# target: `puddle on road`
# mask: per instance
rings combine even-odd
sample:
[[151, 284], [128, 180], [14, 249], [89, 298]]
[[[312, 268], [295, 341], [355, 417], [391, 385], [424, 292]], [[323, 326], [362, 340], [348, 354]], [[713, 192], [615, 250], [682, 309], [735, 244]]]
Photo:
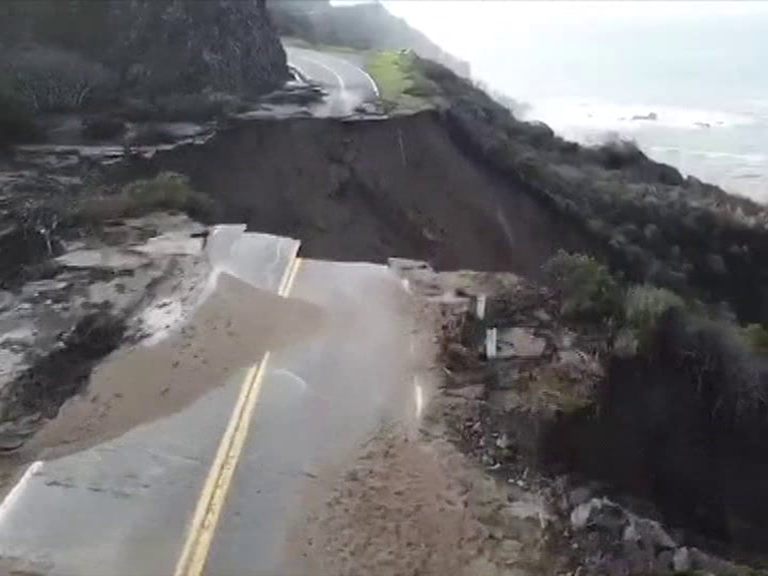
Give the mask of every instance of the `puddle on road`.
[[68, 401], [62, 408], [57, 418], [46, 425], [24, 448], [24, 453], [34, 458], [42, 449], [45, 457], [56, 457], [82, 450], [119, 436], [141, 424], [167, 416], [179, 411], [211, 389], [223, 385], [237, 372], [259, 361], [266, 350], [275, 351], [302, 341], [317, 333], [325, 321], [321, 307], [300, 300], [288, 299], [256, 288], [227, 274], [218, 277], [217, 289], [195, 312], [188, 323], [177, 327], [162, 341], [151, 347], [139, 345], [118, 352], [94, 370], [87, 393]]

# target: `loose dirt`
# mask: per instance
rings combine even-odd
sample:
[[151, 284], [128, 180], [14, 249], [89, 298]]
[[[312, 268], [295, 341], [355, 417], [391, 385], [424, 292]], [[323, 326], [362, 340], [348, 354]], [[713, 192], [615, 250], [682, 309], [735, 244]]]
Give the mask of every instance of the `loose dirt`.
[[227, 274], [219, 277], [217, 289], [195, 312], [189, 321], [174, 329], [162, 340], [151, 346], [139, 344], [117, 351], [94, 370], [86, 393], [71, 399], [62, 407], [58, 415], [24, 446], [22, 455], [51, 458], [78, 451], [116, 437], [135, 427], [178, 411], [212, 388], [223, 384], [238, 371], [257, 362], [266, 350], [275, 350], [309, 336], [323, 324], [322, 312], [316, 306], [293, 299], [286, 299], [255, 288]]
[[443, 462], [428, 448], [407, 440], [405, 435], [391, 430], [377, 439], [338, 483], [327, 502], [307, 518], [306, 533], [292, 555], [299, 563], [288, 568], [286, 574], [335, 574], [339, 576], [365, 574], [375, 576], [460, 574], [482, 551], [483, 529], [464, 506], [463, 490], [448, 473]]

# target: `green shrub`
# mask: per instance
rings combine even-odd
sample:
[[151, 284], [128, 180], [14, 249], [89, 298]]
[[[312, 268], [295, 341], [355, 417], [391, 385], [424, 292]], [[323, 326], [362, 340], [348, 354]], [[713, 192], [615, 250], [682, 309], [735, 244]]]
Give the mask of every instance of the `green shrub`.
[[754, 350], [763, 353], [768, 353], [768, 329], [764, 326], [760, 324], [750, 324], [742, 329], [742, 333], [744, 337]]
[[625, 297], [624, 313], [627, 324], [636, 331], [641, 346], [648, 342], [656, 327], [659, 320], [665, 312], [671, 308], [683, 308], [685, 305], [682, 299], [676, 294], [669, 290], [648, 285], [637, 285], [630, 288]]
[[607, 268], [590, 256], [582, 254], [572, 254], [561, 250], [548, 261], [544, 268], [546, 273], [557, 284], [557, 288], [563, 296], [562, 311], [564, 315], [577, 319], [601, 321], [620, 318], [622, 312], [621, 301], [621, 290]]
[[216, 203], [208, 196], [192, 189], [186, 176], [166, 171], [149, 180], [141, 180], [128, 184], [115, 194], [88, 197], [77, 205], [68, 216], [73, 224], [97, 225], [108, 220], [139, 217], [158, 211], [183, 212], [196, 219], [207, 221], [213, 217], [216, 211]]
[[757, 424], [762, 427], [764, 420], [764, 408], [768, 399], [768, 381], [765, 367], [743, 336], [742, 329], [731, 322], [693, 315], [671, 308], [659, 321], [652, 348], [655, 360], [669, 366], [676, 366], [684, 372], [689, 383], [694, 385], [706, 414], [713, 420], [720, 420], [732, 425]]
[[645, 159], [645, 156], [633, 140], [615, 139], [595, 148], [595, 154], [599, 163], [608, 170], [619, 170], [640, 162]]

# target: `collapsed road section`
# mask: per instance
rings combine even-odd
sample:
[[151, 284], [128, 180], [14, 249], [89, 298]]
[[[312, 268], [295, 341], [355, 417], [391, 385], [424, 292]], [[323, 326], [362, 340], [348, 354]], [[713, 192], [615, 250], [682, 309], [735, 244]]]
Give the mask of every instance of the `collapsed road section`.
[[385, 265], [294, 260], [298, 242], [224, 226], [212, 232], [205, 251], [213, 258], [211, 279], [202, 287], [201, 301], [190, 315], [160, 334], [116, 352], [95, 370], [85, 396], [72, 398], [23, 450], [43, 456], [65, 456], [33, 462], [0, 506], [0, 554], [10, 569], [53, 574], [185, 574], [275, 573], [282, 562], [290, 524], [308, 484], [327, 473], [377, 430], [384, 418], [416, 423], [417, 381], [422, 404], [427, 377], [424, 357], [417, 356], [414, 347], [420, 333], [414, 321], [414, 303], [396, 275]]
[[[311, 320], [314, 308], [286, 302], [275, 294], [298, 249], [298, 241], [258, 234], [243, 234], [244, 227], [225, 227], [214, 230], [206, 246], [211, 272], [197, 287], [195, 304], [174, 322], [167, 322], [145, 340], [119, 349], [93, 372], [86, 393], [68, 400], [57, 415], [16, 455], [22, 460], [34, 460], [0, 506], [0, 543], [4, 562], [10, 562], [10, 569], [59, 574], [171, 573], [183, 542], [186, 525], [232, 409], [245, 370], [258, 359], [259, 352], [296, 340], [302, 322]], [[293, 323], [292, 332], [280, 328]]]

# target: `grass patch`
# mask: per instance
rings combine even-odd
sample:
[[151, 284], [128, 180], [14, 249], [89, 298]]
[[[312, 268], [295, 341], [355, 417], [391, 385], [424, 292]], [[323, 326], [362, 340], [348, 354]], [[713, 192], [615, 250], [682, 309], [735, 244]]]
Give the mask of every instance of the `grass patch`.
[[378, 52], [371, 56], [366, 65], [366, 70], [373, 78], [379, 88], [381, 100], [388, 111], [396, 110], [414, 112], [434, 107], [436, 99], [440, 93], [436, 85], [418, 72], [415, 66], [416, 57], [413, 53], [405, 51], [397, 52]]
[[133, 182], [124, 186], [116, 193], [88, 197], [75, 205], [69, 212], [67, 220], [74, 225], [96, 225], [112, 220], [140, 217], [155, 212], [165, 211], [187, 213], [190, 217], [204, 222], [212, 220], [216, 212], [216, 205], [212, 198], [191, 188], [187, 178], [177, 173], [165, 172], [151, 179]]
[[762, 354], [768, 354], [768, 329], [762, 325], [758, 324], [750, 324], [742, 329], [743, 336], [750, 345], [752, 349]]

